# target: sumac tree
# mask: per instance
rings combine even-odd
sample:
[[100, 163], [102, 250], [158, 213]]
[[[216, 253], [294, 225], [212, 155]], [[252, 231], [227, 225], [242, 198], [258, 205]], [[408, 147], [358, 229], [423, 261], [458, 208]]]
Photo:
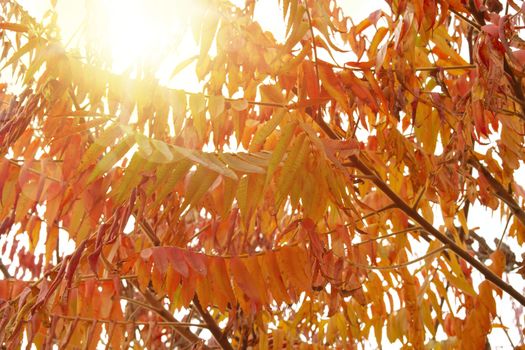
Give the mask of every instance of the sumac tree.
[[[200, 51], [189, 63], [201, 88], [189, 91], [168, 88], [148, 70], [135, 69], [119, 74], [89, 46], [70, 48], [61, 40], [53, 13], [44, 21], [35, 20], [15, 0], [0, 1], [1, 78], [0, 109], [0, 229], [4, 280], [0, 280], [0, 341], [6, 349], [19, 348], [24, 340], [41, 348], [94, 348], [103, 343], [112, 348], [258, 348], [357, 347], [363, 343], [404, 345], [417, 349], [442, 346], [482, 350], [499, 314], [512, 300], [518, 310], [525, 302], [524, 294], [503, 280], [524, 268], [519, 257], [525, 242], [524, 190], [515, 176], [525, 158], [524, 141], [525, 125], [523, 9], [514, 2], [447, 0], [395, 0], [358, 23], [344, 15], [337, 1], [293, 0], [274, 1], [287, 30], [282, 41], [261, 27], [253, 13], [260, 2], [248, 1], [241, 5], [219, 0], [197, 0], [186, 21]], [[502, 222], [497, 248], [481, 236], [469, 217], [475, 207], [497, 212]]]

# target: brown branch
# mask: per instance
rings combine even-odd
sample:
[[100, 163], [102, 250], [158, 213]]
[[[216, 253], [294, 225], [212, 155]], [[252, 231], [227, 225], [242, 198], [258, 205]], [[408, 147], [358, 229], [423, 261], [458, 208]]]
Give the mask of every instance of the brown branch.
[[496, 196], [502, 200], [509, 208], [522, 224], [525, 225], [525, 212], [509, 192], [505, 189], [501, 183], [494, 178], [487, 168], [485, 168], [476, 158], [472, 157], [469, 159], [469, 163], [475, 167], [485, 178], [493, 190]]
[[[482, 263], [473, 257], [452, 239], [446, 235], [442, 233], [423, 217], [416, 210], [412, 208], [400, 197], [381, 179], [376, 175], [372, 180], [375, 185], [396, 204], [396, 206], [421, 226], [422, 228], [441, 242], [450, 250], [470, 264], [484, 276], [488, 280], [514, 298], [521, 304], [525, 306], [525, 296], [512, 287], [512, 286], [505, 282], [491, 270]], [[360, 159], [355, 156], [351, 156], [354, 167], [366, 175], [375, 175]]]
[[[200, 315], [206, 323], [208, 328], [223, 350], [234, 350], [229, 342], [227, 336], [222, 331], [215, 321], [201, 305], [196, 294], [192, 301]], [[157, 305], [159, 303], [153, 295], [149, 291], [141, 292], [151, 305], [161, 307], [156, 310], [162, 317], [166, 317], [167, 321], [177, 322], [173, 316], [161, 305]], [[140, 223], [146, 234], [154, 246], [159, 246], [160, 242], [150, 226], [142, 220]], [[188, 331], [187, 336], [193, 336], [200, 340], [200, 338]], [[178, 331], [181, 330], [174, 328]]]
[[[142, 291], [135, 281], [129, 281], [142, 295], [147, 302], [152, 306], [154, 311], [168, 322], [174, 323], [171, 328], [191, 344], [201, 343], [202, 348], [209, 349], [209, 347], [204, 344], [204, 340], [199, 337], [178, 323], [181, 323], [167, 310], [163, 306], [157, 299], [152, 292], [148, 290]], [[149, 224], [142, 220], [140, 223], [141, 227], [146, 233], [146, 235], [151, 241], [154, 246], [160, 246], [160, 240], [156, 236]]]
[[196, 295], [193, 299], [193, 303], [195, 307], [206, 324], [209, 330], [222, 349], [227, 350], [233, 350], [233, 348], [229, 342], [226, 334], [222, 332], [221, 328], [217, 324], [213, 318], [201, 305], [199, 300]]
[[[400, 197], [378, 176], [356, 156], [354, 155], [349, 157], [350, 164], [348, 165], [357, 169], [363, 174], [370, 177], [371, 181], [392, 201], [395, 206], [406, 214], [421, 226], [424, 231], [433, 236], [445, 245], [449, 249], [458, 256], [462, 258], [477, 270], [488, 280], [515, 299], [521, 304], [525, 306], [525, 296], [512, 287], [512, 286], [505, 282], [491, 270], [482, 263], [472, 256], [452, 239], [442, 233], [416, 211], [418, 210], [411, 207]], [[333, 132], [327, 134], [333, 139], [338, 139], [337, 135]], [[315, 118], [313, 122], [319, 123]]]
[[[436, 71], [440, 70], [445, 71], [450, 70], [471, 69], [475, 69], [479, 66], [472, 64], [468, 64], [464, 65], [460, 65], [440, 66], [428, 66], [414, 67], [413, 70], [414, 72], [431, 71]], [[367, 68], [359, 67], [344, 67], [335, 65], [325, 61], [319, 60], [325, 64], [330, 66], [334, 69], [338, 69], [356, 71], [376, 71], [375, 67], [365, 67]], [[386, 68], [382, 67], [381, 70], [386, 70]]]
[[481, 30], [481, 26], [477, 23], [468, 18], [451, 8], [450, 7], [449, 11], [456, 15], [459, 18], [468, 24], [472, 27], [478, 30]]
[[12, 277], [8, 271], [7, 267], [6, 267], [0, 259], [0, 270], [3, 274], [4, 275], [4, 279], [11, 279]]
[[139, 225], [142, 229], [146, 235], [150, 240], [154, 246], [159, 246], [161, 242], [160, 241], [151, 227], [146, 221], [142, 220], [139, 223]]
[[205, 349], [211, 349], [204, 344], [204, 340], [200, 338], [190, 331], [184, 326], [179, 325], [180, 322], [167, 310], [163, 306], [149, 290], [142, 291], [139, 287], [135, 282], [130, 282], [140, 293], [152, 308], [150, 308], [166, 321], [172, 323], [170, 327], [174, 330], [183, 338], [189, 343], [192, 344], [201, 343], [201, 347]]

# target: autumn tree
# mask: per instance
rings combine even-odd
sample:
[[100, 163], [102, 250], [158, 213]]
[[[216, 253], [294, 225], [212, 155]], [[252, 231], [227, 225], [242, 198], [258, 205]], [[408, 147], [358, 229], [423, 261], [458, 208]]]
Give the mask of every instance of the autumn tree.
[[[70, 47], [61, 37], [54, 11], [38, 21], [14, 0], [0, 1], [1, 74], [0, 113], [0, 225], [3, 278], [0, 282], [0, 342], [5, 349], [19, 348], [24, 340], [41, 348], [95, 348], [102, 343], [112, 348], [262, 348], [357, 347], [361, 344], [483, 349], [502, 312], [525, 305], [525, 295], [505, 281], [525, 270], [521, 258], [525, 242], [524, 190], [516, 173], [525, 159], [524, 141], [525, 125], [523, 9], [511, 0], [503, 7], [498, 0], [393, 0], [361, 21], [354, 21], [333, 1], [274, 1], [287, 31], [282, 40], [261, 26], [254, 14], [260, 2], [248, 1], [241, 5], [219, 0], [194, 0], [184, 23], [198, 45], [198, 55], [173, 66], [174, 71], [191, 69], [200, 89], [173, 89], [161, 83], [153, 70], [135, 68], [118, 73], [91, 43]], [[486, 223], [479, 210], [502, 221], [496, 246], [479, 231]], [[503, 325], [522, 333], [523, 317], [517, 323]]]

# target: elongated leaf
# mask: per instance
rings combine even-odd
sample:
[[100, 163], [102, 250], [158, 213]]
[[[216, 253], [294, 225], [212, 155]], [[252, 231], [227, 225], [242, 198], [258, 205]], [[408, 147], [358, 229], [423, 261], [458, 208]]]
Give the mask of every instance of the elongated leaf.
[[135, 153], [130, 160], [129, 164], [126, 168], [124, 175], [118, 188], [113, 193], [115, 197], [115, 201], [118, 203], [121, 203], [128, 198], [131, 193], [131, 190], [139, 184], [142, 179], [142, 171], [148, 170], [150, 163], [145, 161], [145, 160], [139, 153]]
[[173, 78], [191, 64], [199, 57], [197, 56], [193, 56], [181, 62], [176, 66], [171, 75], [171, 78]]
[[80, 165], [79, 170], [80, 172], [85, 170], [91, 165], [96, 162], [98, 157], [104, 152], [106, 148], [112, 145], [118, 137], [122, 135], [122, 130], [118, 125], [114, 124], [103, 131], [99, 137], [95, 139], [95, 140], [86, 151], [83, 156]]
[[8, 66], [18, 62], [21, 58], [21, 57], [30, 52], [43, 43], [44, 41], [39, 38], [31, 38], [33, 39], [29, 40], [26, 44], [16, 51], [10, 59], [6, 62], [2, 68], [2, 70]]
[[108, 171], [128, 152], [132, 145], [133, 136], [126, 136], [114, 147], [98, 162], [88, 178], [87, 182], [88, 184], [96, 180], [99, 176]]
[[266, 183], [268, 183], [277, 167], [281, 161], [283, 157], [292, 138], [296, 125], [296, 124], [292, 122], [285, 125], [281, 133], [279, 141], [275, 149], [273, 150], [271, 158], [269, 163], [267, 172]]
[[330, 96], [332, 96], [341, 106], [345, 111], [349, 110], [348, 98], [339, 80], [330, 67], [324, 64], [318, 65], [319, 69], [319, 76], [322, 82], [324, 87]]
[[195, 172], [191, 177], [188, 187], [184, 195], [184, 200], [179, 210], [180, 212], [184, 211], [187, 207], [191, 207], [196, 205], [199, 202], [209, 189], [218, 176], [218, 173], [214, 171], [210, 171], [207, 167], [199, 166]]
[[264, 169], [256, 165], [250, 163], [240, 158], [236, 154], [226, 153], [220, 153], [219, 158], [230, 167], [235, 170], [240, 172], [249, 173], [256, 173], [261, 174], [265, 173]]
[[298, 175], [298, 171], [302, 165], [305, 158], [309, 150], [309, 143], [305, 134], [301, 134], [294, 142], [294, 144], [289, 154], [281, 171], [279, 187], [279, 194], [277, 198], [277, 205], [280, 205], [287, 195], [289, 194], [293, 184], [297, 181], [296, 176]]
[[158, 183], [160, 187], [157, 192], [155, 201], [152, 205], [152, 208], [157, 208], [160, 204], [174, 189], [176, 184], [187, 174], [193, 164], [188, 159], [184, 159], [172, 165], [166, 165], [157, 173], [158, 179]]
[[176, 152], [177, 152], [188, 159], [220, 174], [231, 178], [237, 180], [237, 176], [232, 170], [227, 168], [224, 164], [211, 160], [216, 156], [211, 155], [207, 158], [204, 154], [197, 151], [177, 146], [173, 146]]
[[211, 96], [209, 97], [208, 106], [209, 112], [212, 119], [212, 120], [220, 116], [225, 109], [225, 100], [223, 96]]
[[250, 152], [254, 152], [260, 150], [260, 149], [269, 135], [273, 132], [283, 119], [286, 113], [285, 111], [281, 109], [268, 121], [260, 127], [259, 127], [254, 136], [249, 148]]
[[205, 138], [207, 126], [205, 114], [206, 102], [205, 97], [201, 94], [190, 95], [189, 101], [189, 105], [193, 122], [198, 134], [201, 138]]

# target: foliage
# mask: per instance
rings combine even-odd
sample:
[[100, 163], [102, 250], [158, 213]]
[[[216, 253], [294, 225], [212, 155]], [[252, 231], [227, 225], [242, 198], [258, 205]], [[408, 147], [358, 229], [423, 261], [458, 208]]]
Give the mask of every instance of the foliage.
[[[495, 322], [497, 297], [507, 293], [523, 305], [525, 298], [500, 278], [519, 264], [509, 250], [492, 251], [467, 223], [469, 208], [477, 201], [510, 221], [505, 239], [523, 249], [525, 233], [524, 191], [513, 176], [525, 157], [523, 145], [525, 106], [523, 87], [525, 52], [520, 36], [523, 11], [510, 0], [505, 11], [498, 1], [424, 0], [390, 0], [390, 11], [377, 11], [357, 24], [345, 16], [334, 1], [280, 1], [287, 32], [283, 43], [261, 27], [252, 14], [259, 4], [249, 0], [240, 8], [226, 1], [198, 0], [187, 21], [201, 51], [193, 61], [202, 89], [199, 93], [163, 87], [150, 72], [138, 68], [118, 75], [89, 48], [68, 49], [61, 40], [53, 17], [38, 23], [15, 1], [1, 1], [2, 75], [13, 77], [2, 86], [0, 123], [0, 235], [18, 236], [2, 246], [4, 280], [0, 280], [0, 340], [9, 349], [19, 347], [24, 333], [38, 348], [55, 344], [62, 348], [95, 348], [102, 338], [113, 348], [169, 348], [189, 346], [233, 348], [350, 347], [366, 341], [397, 343], [419, 349], [426, 346], [482, 349]], [[74, 251], [67, 256], [60, 248], [64, 236], [74, 242]], [[341, 66], [330, 55], [348, 61]], [[212, 339], [197, 329], [209, 329]]]

